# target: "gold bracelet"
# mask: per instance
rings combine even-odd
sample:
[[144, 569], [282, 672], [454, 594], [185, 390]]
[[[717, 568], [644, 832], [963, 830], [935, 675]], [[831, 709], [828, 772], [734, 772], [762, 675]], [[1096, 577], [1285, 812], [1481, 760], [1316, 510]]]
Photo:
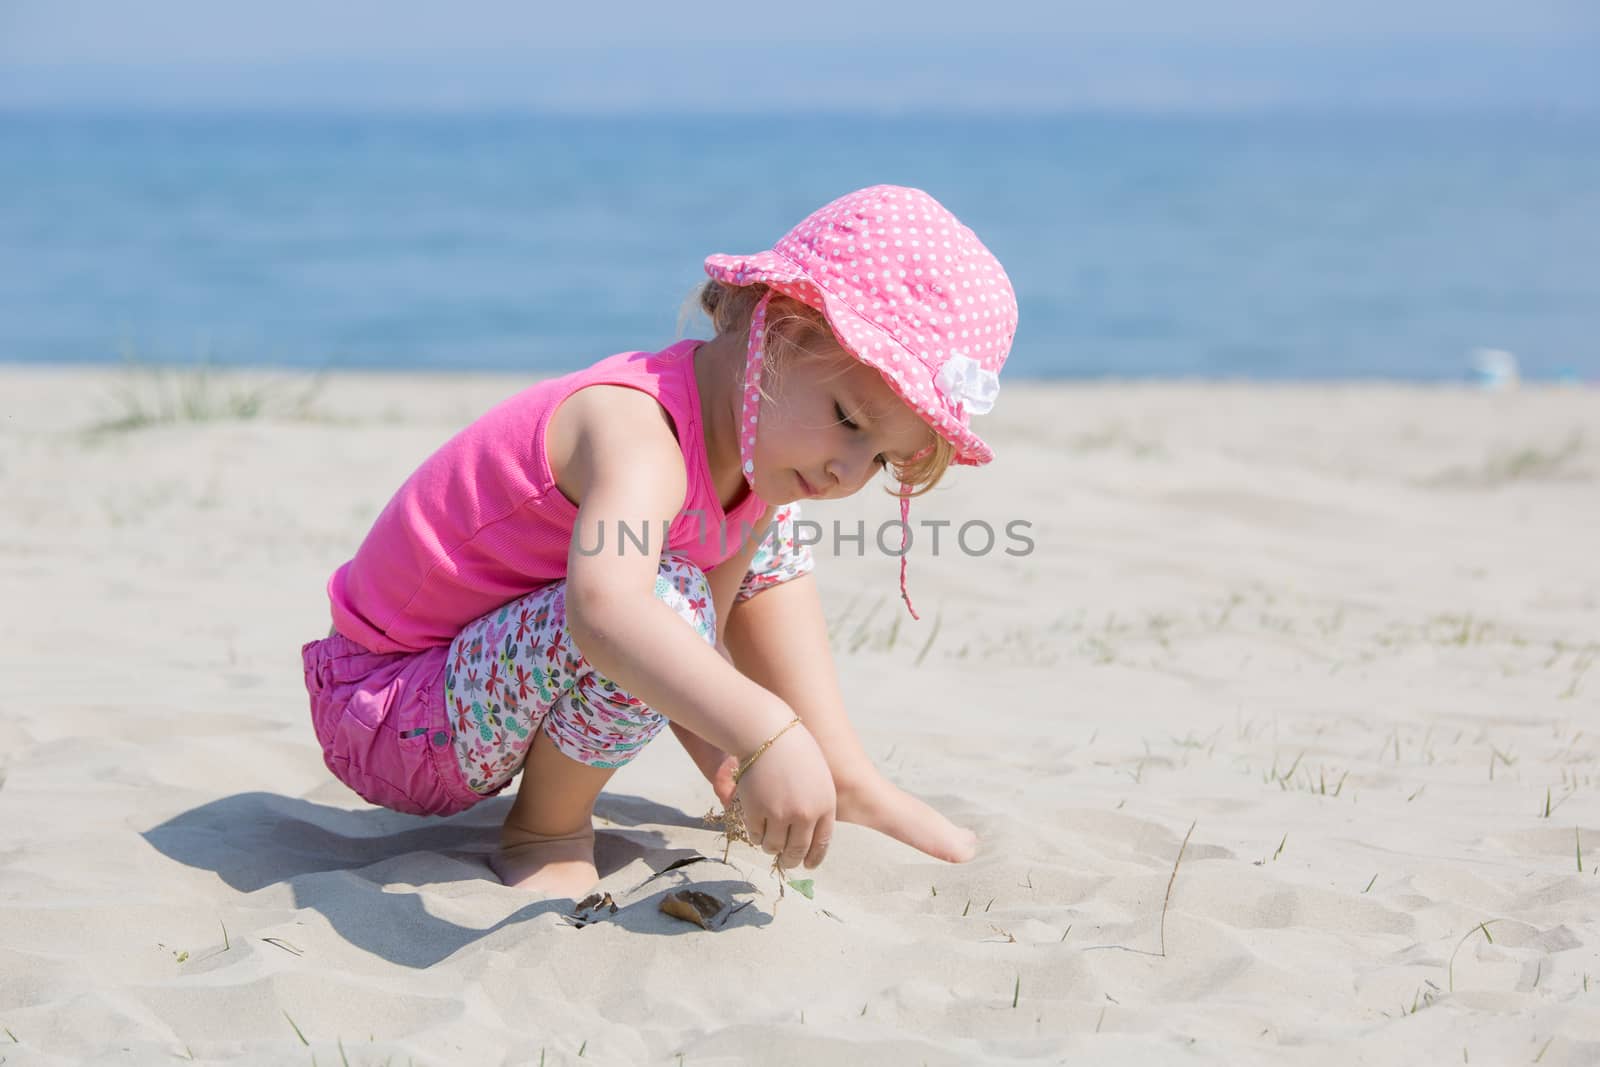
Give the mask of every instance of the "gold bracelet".
[[752, 765], [782, 734], [795, 725], [800, 723], [801, 719], [797, 716], [757, 748], [752, 754], [742, 761], [733, 776], [733, 781], [736, 786], [741, 778]]

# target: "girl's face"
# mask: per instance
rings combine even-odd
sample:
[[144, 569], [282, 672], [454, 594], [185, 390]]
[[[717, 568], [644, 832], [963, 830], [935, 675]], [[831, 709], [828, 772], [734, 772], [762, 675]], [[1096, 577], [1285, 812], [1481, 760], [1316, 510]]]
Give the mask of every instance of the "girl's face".
[[784, 503], [804, 499], [839, 499], [856, 493], [889, 462], [905, 461], [933, 441], [932, 430], [892, 390], [877, 371], [836, 348], [827, 353], [799, 356], [762, 382], [769, 397], [762, 398], [755, 449], [755, 490], [768, 503]]

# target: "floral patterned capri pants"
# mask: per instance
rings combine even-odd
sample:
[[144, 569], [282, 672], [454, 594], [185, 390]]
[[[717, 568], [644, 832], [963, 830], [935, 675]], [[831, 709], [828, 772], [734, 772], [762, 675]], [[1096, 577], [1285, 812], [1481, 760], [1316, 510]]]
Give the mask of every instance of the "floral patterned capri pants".
[[[566, 625], [565, 581], [557, 581], [488, 614], [466, 626], [450, 645], [444, 673], [444, 708], [454, 754], [468, 788], [484, 796], [498, 792], [518, 773], [537, 731], [542, 729], [562, 754], [592, 767], [623, 767], [659, 732], [667, 720], [594, 670], [574, 646]], [[796, 542], [797, 506], [779, 508], [742, 581], [736, 600], [743, 601], [765, 589], [810, 571], [815, 566], [808, 546]], [[654, 593], [710, 643], [716, 639], [710, 590], [703, 571], [683, 557], [669, 554], [660, 562]]]

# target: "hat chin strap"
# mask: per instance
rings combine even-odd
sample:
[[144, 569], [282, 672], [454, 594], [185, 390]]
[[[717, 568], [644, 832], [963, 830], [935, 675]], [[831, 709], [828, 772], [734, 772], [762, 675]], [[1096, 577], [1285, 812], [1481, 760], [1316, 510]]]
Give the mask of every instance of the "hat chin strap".
[[907, 588], [907, 560], [910, 536], [909, 517], [909, 499], [907, 495], [912, 487], [903, 481], [900, 485], [900, 514], [902, 525], [902, 539], [900, 563], [900, 588], [902, 597], [911, 616], [917, 620], [921, 620], [912, 604]]
[[[764, 349], [767, 309], [774, 291], [769, 288], [752, 312], [748, 338], [743, 400], [741, 409], [739, 438], [742, 473], [751, 490], [755, 492], [753, 458], [760, 403], [760, 390], [764, 361]], [[914, 619], [921, 620], [912, 604], [907, 588], [907, 557], [910, 543], [909, 500], [910, 485], [902, 482], [900, 486], [900, 514], [902, 526], [902, 540], [900, 560], [900, 591], [908, 610]], [[916, 458], [927, 452], [925, 448]]]
[[[899, 488], [900, 500], [900, 515], [902, 526], [902, 540], [900, 564], [900, 578], [901, 594], [909, 612], [914, 619], [921, 620], [912, 604], [906, 585], [907, 565], [910, 537], [909, 510], [909, 494], [913, 487], [909, 483], [902, 481]], [[931, 444], [914, 454], [908, 462], [915, 462], [929, 454], [934, 449]]]
[[774, 292], [769, 288], [752, 312], [748, 340], [743, 399], [740, 418], [739, 441], [742, 473], [752, 492], [755, 491], [753, 457], [760, 401], [760, 391], [764, 359], [765, 325], [768, 305]]

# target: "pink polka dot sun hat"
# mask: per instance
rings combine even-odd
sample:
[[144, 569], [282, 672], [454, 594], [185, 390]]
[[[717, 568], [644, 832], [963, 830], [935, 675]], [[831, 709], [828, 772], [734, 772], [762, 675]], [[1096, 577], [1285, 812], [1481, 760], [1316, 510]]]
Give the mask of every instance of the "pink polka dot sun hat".
[[[734, 286], [764, 283], [770, 290], [752, 313], [740, 437], [742, 469], [753, 490], [753, 456], [765, 338], [766, 309], [772, 292], [780, 292], [822, 312], [841, 345], [853, 356], [877, 370], [894, 392], [954, 448], [954, 463], [975, 466], [991, 462], [994, 453], [971, 428], [971, 417], [991, 411], [999, 390], [998, 375], [1010, 351], [1018, 314], [1014, 292], [1004, 269], [973, 232], [926, 192], [913, 188], [881, 184], [846, 194], [811, 214], [780, 239], [771, 250], [749, 255], [712, 255], [704, 261], [708, 276]], [[902, 485], [903, 549], [909, 542], [909, 486]], [[901, 554], [901, 588], [909, 610], [912, 606], [905, 590], [905, 554]]]

